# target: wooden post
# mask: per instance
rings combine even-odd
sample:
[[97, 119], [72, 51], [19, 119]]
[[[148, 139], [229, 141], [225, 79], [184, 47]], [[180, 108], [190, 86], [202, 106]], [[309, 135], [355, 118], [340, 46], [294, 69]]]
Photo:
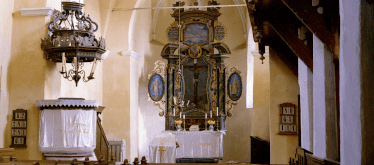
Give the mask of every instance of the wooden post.
[[134, 162], [133, 161], [134, 165], [139, 165], [139, 162], [137, 157], [135, 157]]
[[141, 164], [143, 165], [147, 165], [147, 161], [144, 155], [141, 160]]

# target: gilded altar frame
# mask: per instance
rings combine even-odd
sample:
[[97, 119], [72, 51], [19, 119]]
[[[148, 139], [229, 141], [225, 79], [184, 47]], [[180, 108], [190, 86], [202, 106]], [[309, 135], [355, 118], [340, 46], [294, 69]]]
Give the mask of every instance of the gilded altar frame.
[[[165, 82], [166, 86], [164, 95], [166, 99], [153, 104], [158, 107], [159, 111], [163, 110], [165, 117], [165, 130], [175, 130], [175, 125], [174, 121], [182, 118], [182, 114], [186, 116], [182, 127], [184, 124], [187, 131], [190, 125], [200, 125], [200, 130], [206, 129], [206, 122], [208, 117], [216, 122], [216, 130], [225, 130], [226, 116], [232, 116], [232, 104], [226, 103], [231, 100], [227, 98], [226, 89], [227, 79], [224, 59], [229, 58], [231, 53], [230, 49], [224, 42], [227, 34], [226, 29], [223, 23], [217, 20], [220, 15], [219, 8], [212, 7], [207, 10], [189, 9], [174, 9], [172, 16], [176, 19], [166, 30], [168, 42], [162, 50], [161, 56], [168, 61], [165, 71]], [[192, 104], [187, 105], [175, 110], [176, 104], [173, 102], [176, 96], [186, 102], [192, 102]], [[189, 75], [185, 70], [189, 67]], [[193, 103], [190, 98], [193, 98]], [[194, 92], [193, 97], [191, 93]], [[187, 101], [187, 94], [189, 99]]]

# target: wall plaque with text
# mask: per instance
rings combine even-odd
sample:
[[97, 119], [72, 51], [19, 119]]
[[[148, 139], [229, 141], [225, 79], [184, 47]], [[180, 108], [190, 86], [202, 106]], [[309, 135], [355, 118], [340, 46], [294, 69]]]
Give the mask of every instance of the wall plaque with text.
[[11, 135], [12, 137], [12, 142], [10, 146], [10, 147], [19, 148], [24, 148], [28, 147], [26, 145], [27, 125], [27, 110], [19, 109], [15, 109], [17, 110], [13, 110], [13, 116], [11, 125], [12, 125]]
[[280, 104], [280, 116], [279, 133], [277, 134], [284, 135], [297, 135], [296, 112], [296, 108], [295, 104], [289, 103], [282, 103], [284, 104]]

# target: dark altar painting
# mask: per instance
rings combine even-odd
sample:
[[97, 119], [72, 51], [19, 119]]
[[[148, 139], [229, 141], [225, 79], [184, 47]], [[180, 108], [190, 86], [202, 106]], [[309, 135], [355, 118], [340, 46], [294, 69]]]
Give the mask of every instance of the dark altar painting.
[[208, 65], [205, 63], [203, 59], [189, 59], [187, 63], [183, 65], [183, 73], [185, 85], [185, 91], [184, 100], [190, 100], [190, 105], [187, 109], [199, 109], [205, 111], [207, 114], [209, 110], [208, 104], [207, 93]]
[[150, 97], [153, 101], [160, 101], [162, 99], [164, 91], [164, 82], [161, 76], [157, 74], [156, 74], [152, 76], [149, 81], [148, 88], [149, 93]]
[[208, 31], [205, 25], [201, 24], [189, 24], [184, 30], [184, 39], [185, 43], [193, 45], [194, 44], [203, 44], [207, 43], [208, 39]]
[[234, 101], [236, 101], [241, 97], [242, 91], [242, 81], [240, 75], [236, 73], [232, 73], [229, 78], [228, 80], [227, 89], [228, 94], [230, 99]]

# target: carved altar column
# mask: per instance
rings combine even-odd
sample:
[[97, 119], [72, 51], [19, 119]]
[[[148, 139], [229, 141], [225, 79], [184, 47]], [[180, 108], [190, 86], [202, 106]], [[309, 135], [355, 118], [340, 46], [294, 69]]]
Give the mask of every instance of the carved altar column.
[[[175, 60], [170, 60], [168, 61], [167, 76], [167, 115], [165, 116], [166, 118], [165, 126], [165, 130], [173, 130], [174, 128], [174, 124], [175, 116], [173, 109], [174, 109], [173, 105], [174, 79]], [[177, 113], [176, 111], [175, 113]]]

